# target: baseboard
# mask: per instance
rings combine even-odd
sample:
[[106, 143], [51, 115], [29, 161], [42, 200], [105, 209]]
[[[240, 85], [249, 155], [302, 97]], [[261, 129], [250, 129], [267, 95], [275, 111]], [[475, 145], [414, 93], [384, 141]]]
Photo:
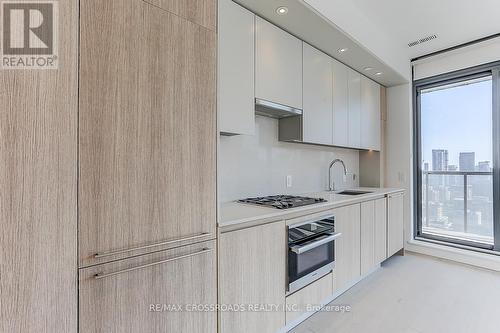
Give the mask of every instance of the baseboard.
[[477, 252], [469, 250], [457, 248], [439, 244], [416, 240], [412, 240], [407, 242], [405, 249], [407, 251], [426, 255], [442, 259], [444, 259], [468, 265], [500, 272], [500, 256], [492, 254]]

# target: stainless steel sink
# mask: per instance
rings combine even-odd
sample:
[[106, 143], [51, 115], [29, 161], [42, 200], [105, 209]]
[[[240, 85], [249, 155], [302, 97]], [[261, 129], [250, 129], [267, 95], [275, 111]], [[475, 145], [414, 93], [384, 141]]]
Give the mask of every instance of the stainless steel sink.
[[345, 191], [339, 192], [336, 194], [343, 195], [361, 195], [365, 194], [374, 193], [370, 191], [352, 190], [343, 190]]

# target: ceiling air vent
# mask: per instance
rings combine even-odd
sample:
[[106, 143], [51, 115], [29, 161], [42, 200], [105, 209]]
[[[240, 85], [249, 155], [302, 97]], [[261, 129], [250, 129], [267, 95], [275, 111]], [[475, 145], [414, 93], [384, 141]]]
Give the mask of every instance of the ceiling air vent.
[[409, 47], [413, 47], [419, 45], [423, 43], [428, 42], [437, 38], [437, 35], [433, 34], [435, 35], [432, 35], [422, 38], [421, 39], [410, 42], [408, 44]]

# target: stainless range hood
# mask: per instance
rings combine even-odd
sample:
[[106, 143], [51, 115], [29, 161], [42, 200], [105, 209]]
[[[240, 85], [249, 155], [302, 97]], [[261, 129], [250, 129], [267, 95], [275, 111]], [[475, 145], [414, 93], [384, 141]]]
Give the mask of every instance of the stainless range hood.
[[265, 116], [277, 119], [288, 118], [286, 117], [302, 116], [303, 112], [302, 110], [288, 106], [273, 102], [257, 98], [255, 100], [255, 111], [257, 115]]

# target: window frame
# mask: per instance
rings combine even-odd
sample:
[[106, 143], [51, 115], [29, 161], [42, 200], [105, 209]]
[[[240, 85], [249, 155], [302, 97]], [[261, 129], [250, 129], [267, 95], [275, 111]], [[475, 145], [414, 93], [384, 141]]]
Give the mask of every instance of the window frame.
[[[457, 247], [464, 247], [479, 251], [483, 250], [500, 252], [500, 61], [491, 63], [413, 81], [413, 141], [413, 192], [414, 196], [413, 225], [413, 238], [424, 241], [438, 242], [448, 246]], [[451, 84], [469, 80], [481, 78], [488, 76], [492, 76], [492, 114], [493, 182], [493, 220], [494, 245], [471, 241], [457, 239], [443, 236], [427, 235], [423, 235], [422, 230], [422, 166], [420, 162], [422, 157], [421, 146], [421, 91], [427, 89]]]

